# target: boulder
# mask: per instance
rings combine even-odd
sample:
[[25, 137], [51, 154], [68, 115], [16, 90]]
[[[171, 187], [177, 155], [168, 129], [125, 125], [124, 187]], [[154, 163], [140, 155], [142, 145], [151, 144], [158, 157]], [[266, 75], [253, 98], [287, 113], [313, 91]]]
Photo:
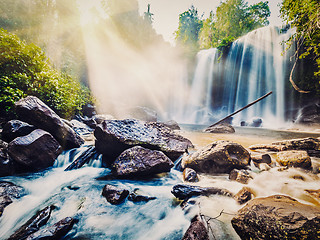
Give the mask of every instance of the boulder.
[[151, 197], [139, 194], [138, 191], [139, 190], [137, 190], [133, 191], [133, 192], [129, 194], [128, 199], [129, 201], [136, 202], [148, 202], [148, 201], [156, 199], [156, 197]]
[[300, 110], [300, 113], [295, 122], [295, 123], [302, 124], [319, 124], [320, 122], [320, 103], [315, 103], [304, 107]]
[[235, 133], [235, 130], [232, 125], [225, 123], [221, 123], [223, 124], [214, 125], [216, 126], [211, 126], [205, 129], [204, 132], [213, 133]]
[[249, 126], [252, 127], [260, 127], [262, 126], [262, 122], [263, 122], [261, 118], [257, 117], [255, 117], [251, 119], [249, 123]]
[[255, 165], [256, 163], [257, 165], [262, 163], [271, 164], [272, 162], [272, 160], [270, 154], [258, 154], [254, 155], [251, 155], [251, 159]]
[[311, 168], [311, 160], [307, 152], [305, 151], [292, 150], [290, 151], [284, 151], [277, 153], [276, 161], [282, 166], [291, 167], [297, 167], [306, 169], [310, 170]]
[[15, 174], [15, 168], [13, 160], [10, 158], [7, 152], [7, 149], [0, 148], [0, 177], [7, 176], [9, 176]]
[[136, 146], [126, 150], [122, 153], [120, 155], [115, 161], [112, 166], [113, 169], [116, 176], [123, 178], [130, 177], [128, 178], [135, 177], [139, 177], [152, 176], [155, 174], [166, 172], [169, 172], [174, 165], [172, 161], [163, 153], [160, 151], [147, 149], [139, 146]]
[[40, 129], [36, 129], [28, 135], [21, 137], [19, 137], [10, 142], [8, 146], [8, 154], [17, 164], [21, 166], [19, 170], [23, 172], [28, 171], [35, 171], [44, 169], [52, 166], [54, 162], [57, 157], [62, 151], [60, 144], [54, 139], [52, 135], [45, 131]]
[[209, 237], [208, 232], [205, 226], [202, 221], [201, 221], [196, 217], [197, 218], [193, 219], [189, 227], [185, 233], [182, 239], [183, 240], [209, 240]]
[[116, 205], [122, 203], [126, 198], [129, 194], [129, 192], [128, 190], [119, 188], [112, 185], [106, 184], [103, 189], [102, 191], [102, 195], [106, 198], [109, 203]]
[[52, 134], [58, 141], [64, 149], [69, 149], [78, 147], [85, 142], [70, 126], [69, 126], [52, 110], [44, 103], [36, 97], [32, 96], [29, 96], [23, 99], [22, 99], [15, 103], [16, 111], [20, 119], [28, 123], [33, 125], [38, 128], [42, 129]]
[[171, 129], [172, 130], [180, 130], [180, 126], [179, 125], [176, 121], [172, 120], [168, 120], [170, 121], [163, 122], [161, 123], [165, 126]]
[[21, 187], [14, 184], [10, 182], [1, 181], [0, 184], [0, 215], [1, 217], [5, 208], [6, 207], [13, 202], [14, 199], [17, 199], [24, 195], [24, 189]]
[[185, 168], [183, 172], [183, 180], [189, 182], [198, 182], [199, 180], [199, 178], [195, 170], [194, 170], [190, 168]]
[[192, 197], [197, 196], [203, 196], [216, 195], [221, 195], [230, 197], [234, 196], [228, 191], [229, 190], [212, 187], [203, 187], [187, 185], [181, 184], [179, 184], [174, 186], [171, 192], [175, 197], [182, 200], [186, 200]]
[[235, 181], [239, 182], [243, 184], [247, 184], [250, 179], [252, 179], [252, 177], [248, 171], [242, 169], [242, 170], [233, 169], [230, 173], [229, 175], [229, 179]]
[[[69, 122], [70, 124], [70, 125], [75, 132], [81, 136], [84, 135], [92, 134], [94, 130], [86, 124], [75, 119], [73, 119]], [[96, 126], [95, 124], [94, 127]]]
[[234, 197], [234, 198], [239, 204], [243, 204], [247, 202], [252, 199], [253, 191], [253, 190], [247, 187], [243, 187]]
[[290, 197], [282, 195], [276, 195], [264, 198], [257, 198], [250, 201], [242, 208], [238, 212], [231, 222], [233, 227], [240, 237], [242, 239], [319, 239], [320, 233], [320, 208], [309, 205], [303, 204]]
[[16, 138], [22, 136], [28, 135], [30, 133], [34, 130], [35, 130], [35, 127], [27, 123], [23, 122], [19, 120], [11, 120], [4, 125], [2, 133], [2, 137], [4, 141], [10, 142]]
[[18, 240], [27, 238], [27, 237], [35, 232], [36, 232], [43, 226], [47, 223], [51, 215], [51, 213], [54, 208], [55, 207], [51, 205], [39, 211], [23, 225], [12, 234], [8, 239], [9, 240]]
[[94, 132], [96, 139], [96, 149], [107, 157], [114, 160], [116, 158], [126, 149], [136, 146], [141, 146], [153, 150], [159, 150], [165, 153], [170, 159], [175, 160], [184, 153], [187, 148], [193, 146], [189, 140], [175, 133], [170, 129], [159, 123], [153, 122], [145, 122], [133, 119], [127, 119], [125, 120], [108, 120], [97, 126]]
[[182, 159], [182, 167], [184, 168], [189, 167], [193, 169], [198, 172], [209, 173], [211, 174], [216, 173], [230, 173], [230, 171], [236, 168], [239, 169], [247, 167], [250, 163], [250, 155], [248, 151], [243, 147], [239, 144], [228, 141], [216, 141], [197, 151], [189, 155], [185, 155]]
[[82, 112], [84, 116], [91, 118], [95, 115], [96, 115], [96, 110], [95, 106], [94, 106], [91, 104], [87, 104], [82, 107]]
[[51, 239], [53, 240], [58, 239], [62, 239], [72, 228], [76, 220], [71, 217], [67, 217], [50, 226], [44, 228], [30, 235], [26, 238], [26, 240], [30, 240]]
[[93, 115], [93, 120], [95, 120], [96, 124], [102, 124], [102, 122], [104, 122], [106, 120], [116, 120], [116, 118], [114, 116], [106, 114], [99, 114], [94, 116]]

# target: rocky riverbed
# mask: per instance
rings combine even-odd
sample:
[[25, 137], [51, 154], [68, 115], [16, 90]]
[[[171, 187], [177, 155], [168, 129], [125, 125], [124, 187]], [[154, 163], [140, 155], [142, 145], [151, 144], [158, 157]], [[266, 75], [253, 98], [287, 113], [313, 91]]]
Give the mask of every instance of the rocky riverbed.
[[62, 119], [37, 98], [30, 96], [15, 103], [19, 120], [11, 120], [3, 126], [0, 145], [0, 239], [7, 239], [148, 239], [316, 239], [320, 237], [320, 137], [314, 134], [307, 134], [300, 138], [293, 139], [278, 133], [277, 138], [266, 137], [262, 134], [251, 137], [244, 135], [229, 134], [203, 133], [180, 130], [174, 122], [164, 123], [131, 119], [118, 120], [97, 116], [83, 117], [70, 121]]

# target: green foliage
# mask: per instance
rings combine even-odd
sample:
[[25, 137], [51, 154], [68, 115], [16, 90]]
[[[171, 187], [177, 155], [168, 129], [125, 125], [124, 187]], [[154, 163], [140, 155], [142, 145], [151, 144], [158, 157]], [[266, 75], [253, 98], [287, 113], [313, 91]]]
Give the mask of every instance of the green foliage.
[[199, 46], [198, 44], [199, 34], [203, 24], [201, 17], [199, 17], [197, 9], [192, 5], [188, 10], [179, 15], [179, 25], [178, 29], [175, 33], [175, 38], [179, 44], [185, 46], [193, 51], [198, 50]]
[[0, 28], [0, 116], [12, 117], [14, 103], [18, 100], [28, 95], [37, 96], [61, 116], [68, 118], [72, 116], [76, 113], [81, 110], [82, 106], [93, 101], [88, 89], [84, 87], [78, 82], [72, 79], [71, 77], [56, 70], [50, 65], [45, 55], [40, 48], [32, 44], [27, 44], [19, 39], [16, 35], [8, 33], [8, 32]]
[[206, 48], [215, 47], [222, 48], [229, 45], [231, 40], [232, 41], [251, 31], [260, 27], [268, 25], [269, 23], [267, 19], [270, 15], [270, 11], [268, 6], [268, 2], [260, 2], [256, 4], [248, 6], [248, 3], [242, 0], [229, 0], [222, 2], [216, 11], [216, 15], [211, 12], [209, 17], [205, 20], [202, 28], [200, 34], [199, 43], [200, 41], [200, 48]]
[[311, 57], [316, 64], [318, 69], [314, 70], [314, 74], [318, 79], [320, 84], [320, 4], [319, 0], [283, 0], [280, 12], [281, 12], [281, 17], [284, 19], [294, 27], [296, 27], [296, 32], [294, 36], [298, 40], [298, 44], [303, 43], [303, 53], [299, 58]]

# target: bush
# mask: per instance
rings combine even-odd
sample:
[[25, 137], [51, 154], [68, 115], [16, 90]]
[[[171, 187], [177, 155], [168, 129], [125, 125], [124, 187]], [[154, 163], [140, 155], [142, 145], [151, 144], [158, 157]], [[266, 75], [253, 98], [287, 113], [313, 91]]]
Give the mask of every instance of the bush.
[[83, 86], [77, 81], [69, 76], [55, 69], [50, 65], [49, 61], [41, 49], [33, 44], [27, 44], [19, 39], [16, 35], [8, 33], [8, 32], [0, 28], [0, 117], [11, 118], [14, 116], [14, 103], [20, 99], [29, 95], [36, 96], [44, 102], [62, 117], [69, 118], [78, 113], [84, 105], [93, 101], [89, 89]]

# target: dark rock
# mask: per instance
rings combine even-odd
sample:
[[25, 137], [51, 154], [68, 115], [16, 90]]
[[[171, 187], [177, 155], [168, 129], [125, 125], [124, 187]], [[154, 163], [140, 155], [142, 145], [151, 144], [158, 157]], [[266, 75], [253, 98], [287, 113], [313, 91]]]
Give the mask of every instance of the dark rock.
[[234, 198], [239, 204], [243, 204], [247, 202], [252, 199], [253, 191], [253, 190], [247, 187], [243, 187], [234, 197]]
[[19, 169], [24, 172], [27, 171], [35, 171], [47, 168], [53, 165], [54, 162], [57, 157], [62, 151], [61, 147], [57, 141], [53, 138], [51, 134], [40, 129], [38, 129], [26, 136], [19, 137], [10, 142], [8, 148], [8, 153], [11, 158], [23, 168]]
[[194, 170], [190, 168], [185, 168], [183, 172], [183, 180], [189, 182], [198, 182], [199, 180], [198, 176], [195, 170]]
[[10, 158], [7, 152], [7, 149], [4, 149], [0, 148], [0, 177], [7, 176], [9, 176], [15, 174], [15, 168], [13, 160]]
[[235, 181], [239, 182], [243, 184], [247, 184], [250, 179], [252, 179], [252, 178], [249, 173], [249, 172], [245, 170], [240, 170], [234, 169], [230, 172], [229, 177], [229, 179]]
[[58, 115], [39, 99], [33, 96], [29, 96], [23, 99], [22, 99], [15, 103], [16, 108], [16, 112], [20, 118], [20, 119], [33, 125], [38, 128], [42, 129], [52, 134], [58, 141], [64, 149], [69, 149], [78, 147], [85, 142], [75, 131], [62, 120]]
[[10, 236], [8, 240], [18, 240], [27, 238], [30, 235], [36, 232], [43, 226], [47, 223], [51, 215], [51, 213], [54, 208], [54, 206], [49, 206], [39, 211], [23, 225]]
[[236, 232], [237, 232], [241, 239], [311, 239], [319, 239], [320, 233], [320, 208], [303, 204], [290, 197], [281, 195], [275, 195], [264, 198], [257, 198], [250, 201], [242, 208], [238, 212], [231, 222]]
[[296, 150], [320, 150], [320, 139], [309, 137], [311, 138], [294, 139], [274, 142], [270, 144], [258, 144], [248, 147], [252, 150], [266, 149], [274, 151]]
[[165, 126], [171, 129], [172, 130], [180, 130], [180, 126], [179, 125], [176, 121], [172, 120], [168, 120], [170, 121], [163, 122], [161, 123]]
[[268, 154], [259, 154], [257, 155], [251, 155], [251, 159], [254, 163], [255, 164], [260, 164], [262, 163], [271, 164], [272, 162], [271, 156]]
[[195, 196], [203, 196], [216, 195], [214, 194], [221, 195], [230, 197], [234, 196], [229, 191], [225, 189], [221, 189], [213, 187], [203, 187], [187, 185], [181, 184], [179, 184], [174, 186], [171, 192], [176, 198], [183, 200], [188, 199]]
[[320, 122], [320, 105], [319, 103], [315, 103], [304, 107], [301, 109], [300, 113], [295, 122], [295, 123], [304, 124], [315, 124], [313, 123], [319, 124]]
[[209, 236], [207, 230], [205, 226], [200, 220], [196, 219], [194, 219], [191, 223], [189, 227], [183, 237], [182, 240], [209, 240]]
[[220, 124], [206, 128], [204, 131], [204, 132], [213, 133], [235, 133], [235, 129], [229, 124], [223, 123], [221, 124]]
[[277, 153], [276, 161], [282, 166], [291, 167], [296, 167], [303, 168], [309, 170], [311, 169], [311, 159], [306, 151], [302, 151], [293, 150], [289, 151], [285, 151]]
[[139, 106], [129, 109], [129, 117], [132, 118], [144, 121], [151, 122], [157, 122], [157, 112], [149, 108], [140, 106]]
[[66, 171], [72, 170], [80, 168], [85, 164], [89, 162], [96, 154], [97, 153], [95, 148], [94, 146], [90, 146], [78, 156], [65, 170]]
[[129, 194], [129, 191], [125, 189], [118, 188], [112, 185], [106, 184], [103, 189], [102, 194], [107, 200], [109, 203], [117, 205], [123, 202]]
[[115, 159], [117, 157], [125, 150], [134, 146], [141, 146], [153, 150], [159, 150], [165, 153], [170, 158], [174, 160], [183, 154], [188, 147], [192, 147], [192, 143], [187, 139], [175, 133], [170, 129], [159, 123], [153, 122], [147, 122], [131, 119], [124, 120], [109, 120], [104, 122], [96, 127], [94, 134], [96, 138], [96, 146], [97, 150], [111, 159]]
[[93, 116], [93, 118], [97, 124], [102, 124], [104, 121], [109, 120], [116, 120], [116, 118], [114, 116], [105, 114], [101, 114]]
[[250, 155], [248, 151], [243, 147], [239, 144], [228, 141], [216, 141], [197, 151], [189, 155], [185, 155], [182, 160], [182, 167], [184, 168], [189, 167], [193, 169], [198, 172], [209, 173], [230, 173], [230, 171], [236, 168], [239, 169], [244, 168], [248, 166], [250, 162]]
[[75, 118], [75, 120], [79, 121], [83, 123], [88, 127], [92, 129], [96, 129], [95, 128], [97, 124], [96, 120], [95, 119], [96, 116], [94, 116], [90, 118], [86, 116], [82, 116], [78, 115]]
[[91, 118], [95, 115], [96, 115], [96, 111], [95, 106], [94, 106], [91, 104], [87, 104], [83, 106], [82, 109], [82, 113], [85, 114], [83, 115], [88, 117]]
[[254, 119], [253, 117], [249, 123], [249, 126], [252, 127], [261, 127], [262, 123], [263, 122], [261, 118], [255, 117]]
[[17, 199], [21, 197], [24, 193], [24, 189], [10, 182], [7, 182], [4, 181], [0, 182], [0, 215], [1, 217], [5, 208], [6, 207], [13, 202], [13, 199]]
[[23, 122], [19, 120], [11, 120], [4, 125], [2, 133], [2, 137], [4, 141], [10, 142], [16, 138], [22, 136], [23, 136], [30, 134], [34, 129], [35, 131], [35, 127], [27, 123]]
[[115, 172], [118, 177], [137, 177], [152, 176], [152, 175], [164, 172], [169, 172], [174, 165], [172, 161], [163, 153], [159, 151], [147, 149], [139, 146], [134, 147], [126, 150], [117, 158], [112, 166]]
[[53, 225], [42, 229], [30, 235], [25, 239], [28, 240], [54, 240], [63, 238], [72, 228], [76, 220], [71, 217], [66, 217]]
[[128, 199], [129, 201], [136, 202], [148, 202], [148, 201], [156, 199], [156, 197], [151, 197], [139, 194], [137, 190], [135, 190], [135, 191], [129, 194]]
[[240, 124], [240, 126], [248, 126], [248, 123], [245, 121], [241, 121]]
[[0, 149], [6, 149], [8, 147], [8, 143], [0, 139]]
[[[75, 132], [81, 136], [84, 135], [92, 134], [94, 130], [91, 128], [86, 124], [75, 119], [73, 119], [70, 122], [69, 121], [70, 125]], [[94, 126], [95, 129], [96, 125], [96, 123]]]

